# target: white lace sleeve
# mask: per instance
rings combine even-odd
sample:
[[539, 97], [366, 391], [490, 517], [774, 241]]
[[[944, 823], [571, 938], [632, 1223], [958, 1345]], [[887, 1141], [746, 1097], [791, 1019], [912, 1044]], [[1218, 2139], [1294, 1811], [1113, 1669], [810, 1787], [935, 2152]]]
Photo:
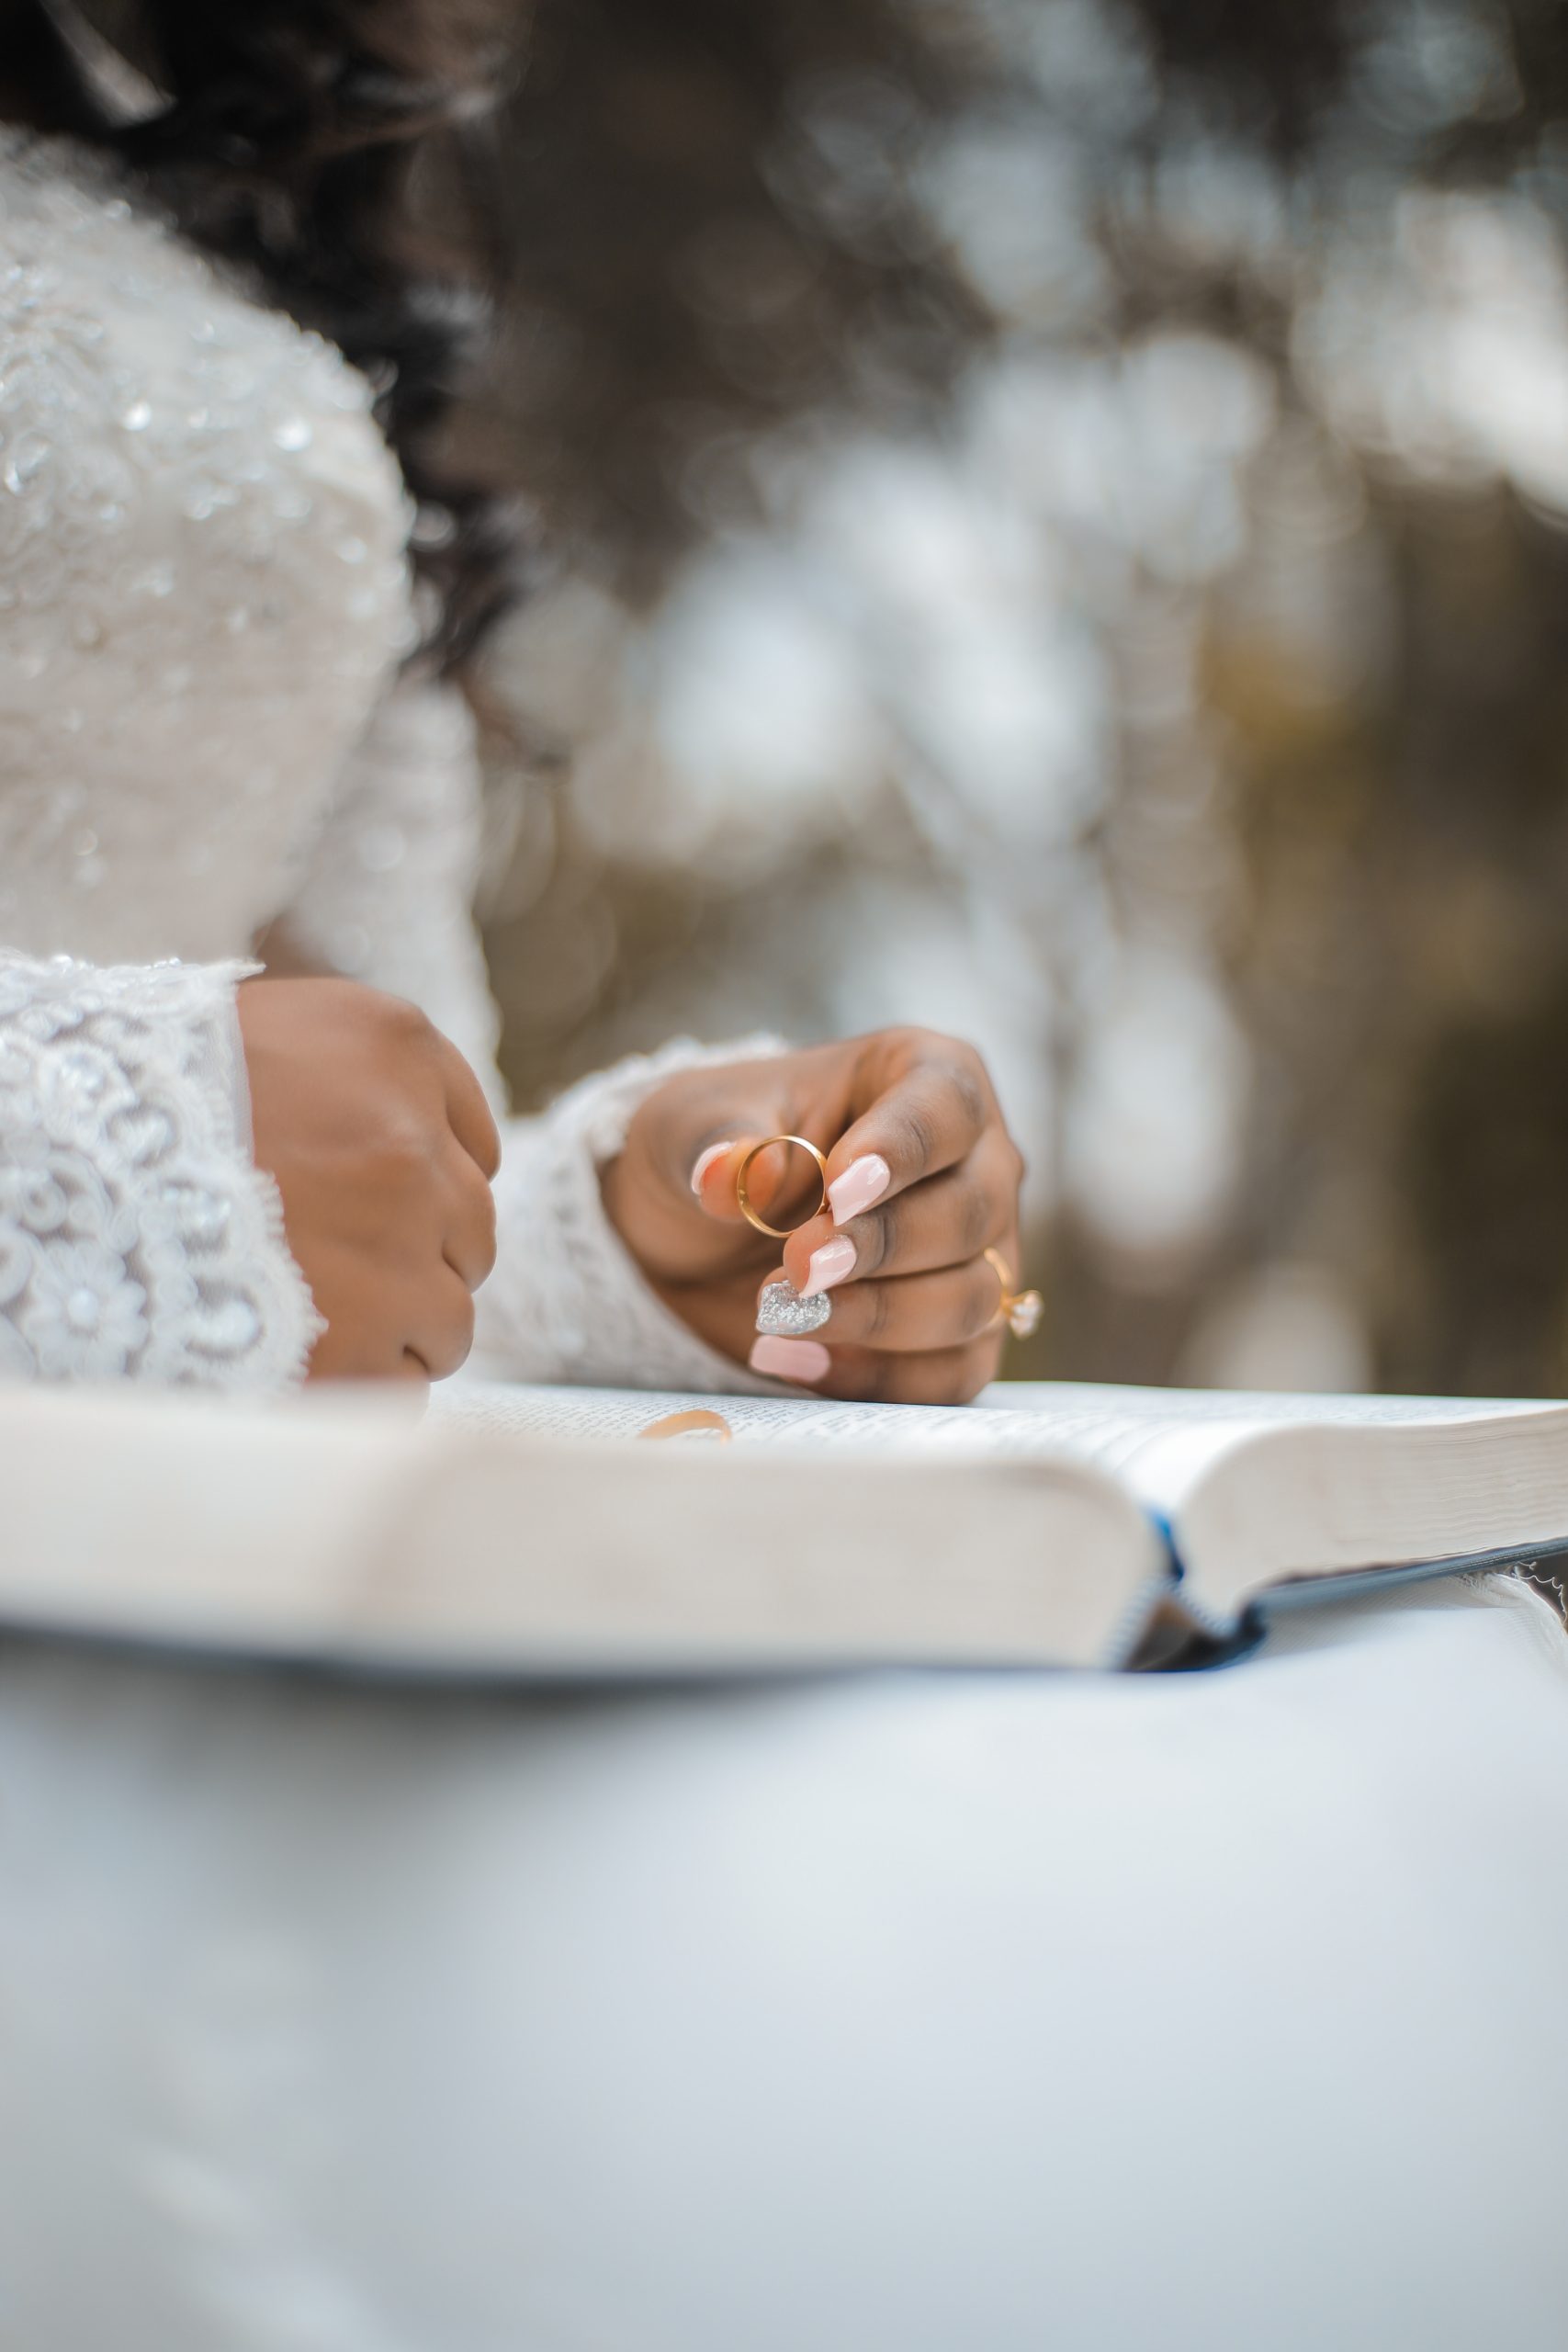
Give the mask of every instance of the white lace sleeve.
[[[416, 1002], [472, 1063], [498, 1109], [504, 1099], [494, 1059], [498, 1023], [471, 912], [479, 849], [479, 782], [471, 714], [454, 691], [405, 682], [386, 695], [345, 770], [328, 830], [287, 913], [297, 944], [335, 969]], [[708, 1049], [683, 1041], [581, 1082], [539, 1118], [504, 1119], [497, 1269], [479, 1296], [475, 1359], [492, 1376], [773, 1394], [774, 1390], [703, 1342], [653, 1295], [610, 1225], [602, 1204], [598, 1170], [621, 1147], [628, 1122], [642, 1097], [679, 1067], [782, 1051], [778, 1039], [759, 1038]]]
[[287, 1248], [276, 1188], [249, 1160], [233, 987], [246, 967], [168, 964], [113, 967], [0, 953], [0, 1378], [83, 1381], [127, 1378], [238, 1389], [276, 1387], [299, 1375], [319, 1327], [304, 1280]]

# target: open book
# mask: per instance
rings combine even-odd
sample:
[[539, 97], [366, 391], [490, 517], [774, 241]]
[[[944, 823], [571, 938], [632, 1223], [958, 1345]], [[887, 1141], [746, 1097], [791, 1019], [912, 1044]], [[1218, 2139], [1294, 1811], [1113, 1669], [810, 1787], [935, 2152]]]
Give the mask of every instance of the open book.
[[748, 1671], [890, 1661], [1115, 1667], [1224, 1653], [1252, 1637], [1263, 1611], [1384, 1578], [1531, 1562], [1568, 1550], [1568, 1408], [1421, 1399], [1303, 1397], [1019, 1384], [963, 1410], [457, 1383], [436, 1391], [423, 1420], [400, 1401], [317, 1394], [267, 1408], [133, 1393], [0, 1390], [0, 1623], [429, 1672], [606, 1676]]

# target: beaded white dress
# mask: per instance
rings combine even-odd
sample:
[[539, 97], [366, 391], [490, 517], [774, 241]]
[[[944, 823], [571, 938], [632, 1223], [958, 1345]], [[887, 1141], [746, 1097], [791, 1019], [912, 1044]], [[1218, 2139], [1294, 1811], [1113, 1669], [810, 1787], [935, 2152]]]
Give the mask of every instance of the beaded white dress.
[[[471, 1061], [499, 1103], [494, 1016], [470, 910], [480, 828], [475, 747], [466, 706], [451, 689], [399, 675], [417, 633], [405, 548], [415, 518], [360, 373], [182, 240], [110, 162], [73, 142], [0, 126], [0, 1378], [147, 1380], [265, 1389], [299, 1377], [318, 1326], [304, 1280], [287, 1250], [276, 1189], [253, 1162], [233, 995], [262, 928], [286, 915], [292, 936], [339, 971], [415, 1001]], [[757, 1385], [673, 1318], [646, 1286], [603, 1215], [597, 1173], [648, 1087], [702, 1051], [682, 1044], [583, 1083], [543, 1118], [505, 1123], [498, 1265], [479, 1301], [477, 1351], [488, 1369], [518, 1376], [712, 1388]]]

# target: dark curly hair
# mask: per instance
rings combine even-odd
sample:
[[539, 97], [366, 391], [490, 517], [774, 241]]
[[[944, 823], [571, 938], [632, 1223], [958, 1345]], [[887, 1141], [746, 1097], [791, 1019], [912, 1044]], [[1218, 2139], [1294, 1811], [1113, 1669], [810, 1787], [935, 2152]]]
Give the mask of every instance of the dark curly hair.
[[411, 197], [425, 134], [472, 119], [506, 86], [510, 47], [501, 31], [524, 13], [486, 0], [140, 0], [107, 24], [155, 85], [161, 102], [125, 119], [106, 96], [90, 51], [96, 32], [46, 0], [0, 0], [0, 112], [113, 150], [153, 186], [194, 242], [252, 267], [280, 307], [333, 340], [372, 380], [378, 416], [420, 508], [411, 551], [434, 614], [423, 656], [448, 672], [461, 666], [519, 587], [521, 535], [513, 510], [489, 484], [452, 475], [441, 462], [442, 430], [483, 305], [470, 281], [417, 230]]

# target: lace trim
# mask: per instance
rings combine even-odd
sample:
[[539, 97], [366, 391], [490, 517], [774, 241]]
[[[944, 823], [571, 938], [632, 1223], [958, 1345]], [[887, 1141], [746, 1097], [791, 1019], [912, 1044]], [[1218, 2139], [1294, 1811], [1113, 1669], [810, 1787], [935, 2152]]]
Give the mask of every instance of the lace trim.
[[765, 1396], [786, 1393], [707, 1345], [657, 1298], [609, 1222], [602, 1200], [598, 1169], [620, 1149], [634, 1113], [647, 1095], [676, 1071], [777, 1055], [788, 1049], [781, 1039], [764, 1035], [711, 1047], [679, 1039], [653, 1056], [635, 1057], [571, 1088], [542, 1119], [513, 1122], [506, 1130], [502, 1170], [496, 1189], [502, 1256], [479, 1297], [474, 1369], [502, 1378]]
[[240, 1064], [232, 991], [248, 965], [96, 967], [62, 956], [44, 962], [0, 952], [0, 1377], [71, 1381], [121, 1379], [248, 1389], [276, 1387], [299, 1377], [321, 1325], [288, 1246], [276, 1187], [243, 1157], [235, 1130]]

